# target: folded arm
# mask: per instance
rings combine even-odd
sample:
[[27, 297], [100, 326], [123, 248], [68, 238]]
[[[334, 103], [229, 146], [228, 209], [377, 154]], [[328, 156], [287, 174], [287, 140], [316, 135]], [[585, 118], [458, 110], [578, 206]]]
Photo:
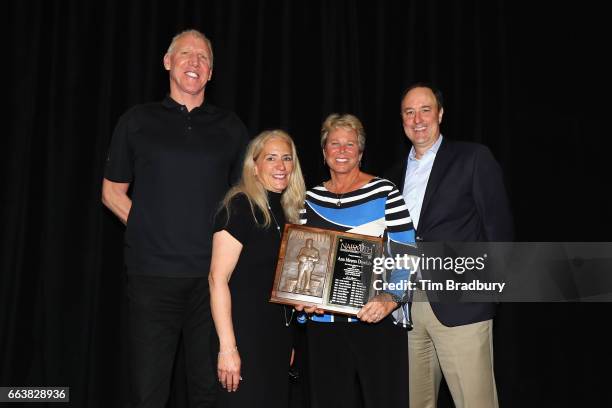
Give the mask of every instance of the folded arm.
[[124, 225], [126, 225], [132, 205], [132, 201], [127, 194], [130, 184], [131, 183], [123, 183], [113, 182], [105, 178], [104, 177], [102, 188], [102, 203], [108, 208], [117, 216]]

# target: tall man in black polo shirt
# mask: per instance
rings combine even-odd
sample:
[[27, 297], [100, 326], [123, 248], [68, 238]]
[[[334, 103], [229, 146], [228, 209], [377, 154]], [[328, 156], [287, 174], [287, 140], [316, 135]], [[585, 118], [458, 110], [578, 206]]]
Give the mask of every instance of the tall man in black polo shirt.
[[[163, 60], [164, 68], [169, 71], [170, 94], [161, 102], [138, 105], [127, 111], [118, 121], [109, 150], [103, 184], [102, 201], [127, 227], [125, 238], [125, 260], [127, 268], [129, 325], [130, 399], [133, 407], [164, 407], [168, 398], [173, 363], [181, 333], [184, 344], [190, 407], [208, 407], [214, 404], [216, 389], [214, 364], [210, 357], [212, 325], [207, 278], [211, 253], [212, 219], [217, 206], [233, 180], [239, 175], [242, 150], [248, 141], [246, 129], [236, 114], [216, 108], [205, 100], [205, 86], [212, 76], [213, 55], [210, 41], [199, 31], [187, 30], [175, 36]], [[132, 184], [131, 198], [127, 193]]]

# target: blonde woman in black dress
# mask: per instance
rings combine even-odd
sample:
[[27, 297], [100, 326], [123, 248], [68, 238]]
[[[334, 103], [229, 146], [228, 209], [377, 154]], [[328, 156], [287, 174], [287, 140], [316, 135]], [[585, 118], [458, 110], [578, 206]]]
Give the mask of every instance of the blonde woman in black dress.
[[291, 334], [289, 324], [293, 316], [293, 309], [269, 302], [281, 236], [285, 222], [298, 223], [300, 210], [303, 206], [305, 187], [294, 144], [290, 136], [281, 130], [263, 132], [250, 143], [245, 154], [241, 181], [228, 192], [215, 222], [211, 267], [209, 275], [212, 313], [219, 340], [217, 372], [221, 386], [228, 392], [221, 392], [218, 407], [288, 407], [288, 372], [291, 353]]

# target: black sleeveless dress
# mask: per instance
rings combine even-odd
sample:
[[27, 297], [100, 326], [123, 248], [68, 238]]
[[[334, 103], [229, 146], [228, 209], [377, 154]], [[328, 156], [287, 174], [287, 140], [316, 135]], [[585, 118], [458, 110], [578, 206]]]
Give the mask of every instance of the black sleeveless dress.
[[[291, 308], [269, 302], [280, 244], [280, 235], [276, 223], [283, 231], [285, 219], [280, 202], [281, 194], [269, 192], [268, 197], [275, 220], [269, 228], [265, 229], [257, 225], [246, 196], [241, 194], [233, 198], [230, 205], [229, 219], [226, 211], [222, 210], [215, 219], [215, 231], [226, 230], [243, 245], [239, 260], [229, 282], [232, 305], [232, 318], [236, 341], [241, 360], [241, 375], [243, 379], [236, 392], [229, 393], [221, 388], [217, 407], [288, 407], [289, 391], [288, 372], [292, 341], [290, 328], [286, 324], [291, 315]], [[263, 215], [255, 208], [255, 213], [259, 220], [263, 220]]]

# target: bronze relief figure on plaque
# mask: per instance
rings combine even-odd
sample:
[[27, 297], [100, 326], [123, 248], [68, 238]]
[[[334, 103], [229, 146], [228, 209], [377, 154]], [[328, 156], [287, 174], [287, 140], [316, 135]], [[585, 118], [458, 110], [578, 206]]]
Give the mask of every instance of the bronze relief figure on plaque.
[[289, 234], [285, 235], [281, 249], [284, 255], [283, 272], [280, 277], [278, 287], [280, 291], [302, 295], [321, 298], [323, 294], [327, 272], [327, 261], [331, 244], [331, 238], [325, 233], [303, 230], [291, 230]]
[[316, 265], [319, 261], [319, 251], [313, 245], [313, 238], [309, 238], [305, 240], [307, 245], [301, 248], [297, 258], [298, 260], [298, 271], [297, 286], [295, 291], [296, 293], [311, 294], [311, 277]]

